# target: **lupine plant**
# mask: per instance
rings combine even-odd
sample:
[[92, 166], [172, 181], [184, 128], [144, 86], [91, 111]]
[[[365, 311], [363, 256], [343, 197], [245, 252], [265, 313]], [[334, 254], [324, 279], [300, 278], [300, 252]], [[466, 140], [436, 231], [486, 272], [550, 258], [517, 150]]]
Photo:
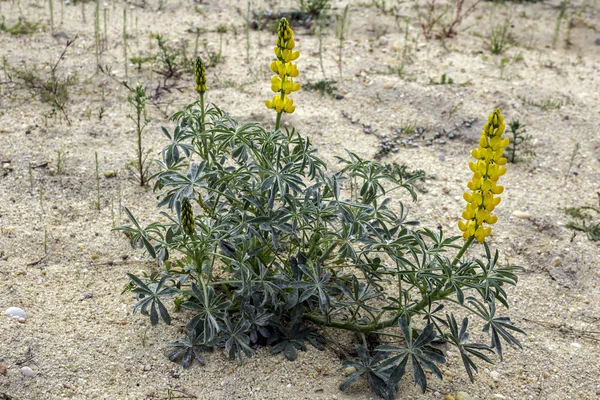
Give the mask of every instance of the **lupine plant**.
[[[300, 54], [294, 50], [293, 32], [284, 18], [279, 25], [272, 89], [278, 94], [266, 104], [277, 113], [276, 127], [264, 127], [256, 123], [240, 123], [215, 105], [205, 105], [206, 78], [201, 61], [196, 62], [196, 88], [201, 98], [173, 115], [174, 130], [162, 129], [168, 141], [158, 162], [159, 171], [152, 178], [159, 206], [164, 208], [161, 221], [143, 225], [126, 209], [131, 225], [116, 228], [128, 233], [132, 246], [143, 249], [162, 267], [162, 272], [139, 276], [129, 274], [129, 289], [138, 295], [135, 309], [149, 316], [152, 324], [171, 322], [170, 312], [179, 312], [189, 318], [184, 335], [170, 345], [169, 359], [186, 367], [207, 362], [203, 353], [222, 347], [231, 360], [251, 357], [256, 346], [268, 346], [273, 354], [281, 353], [292, 361], [310, 345], [321, 351], [326, 343], [321, 333], [325, 328], [351, 332], [357, 339], [355, 358], [343, 363], [357, 371], [341, 380], [340, 389], [344, 391], [363, 376], [379, 396], [390, 400], [398, 394], [400, 380], [411, 371], [413, 383], [425, 392], [428, 381], [425, 369], [441, 379], [440, 365], [445, 363], [444, 346], [456, 348], [472, 381], [478, 369], [476, 360], [492, 364], [494, 352], [502, 360], [505, 344], [520, 345], [514, 334], [522, 331], [500, 313], [509, 306], [506, 287], [516, 284], [518, 267], [501, 264], [498, 251], [493, 251], [487, 241], [496, 217], [489, 215], [499, 203], [497, 179], [505, 173], [503, 151], [507, 144], [502, 114], [496, 109], [484, 126], [478, 148], [473, 151], [473, 179], [468, 183], [467, 208], [459, 225], [464, 239], [419, 226], [419, 222], [408, 218], [407, 207], [399, 200], [403, 194], [416, 201], [413, 181], [419, 178], [403, 169], [367, 160], [350, 151], [338, 158], [340, 165], [332, 170], [319, 158], [309, 139], [292, 129], [280, 129], [281, 114], [295, 111], [289, 95], [297, 85], [291, 80], [298, 75], [294, 62]], [[481, 329], [491, 340], [483, 344], [471, 339], [470, 329]], [[169, 310], [166, 301], [174, 298], [174, 310]], [[377, 337], [378, 346], [370, 346], [372, 337]]]

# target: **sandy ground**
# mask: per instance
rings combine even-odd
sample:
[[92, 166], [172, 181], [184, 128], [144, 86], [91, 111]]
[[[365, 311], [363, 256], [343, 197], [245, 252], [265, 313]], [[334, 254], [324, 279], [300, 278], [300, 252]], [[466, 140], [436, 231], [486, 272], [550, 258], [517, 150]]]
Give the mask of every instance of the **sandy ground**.
[[[328, 79], [335, 79], [343, 100], [304, 90], [296, 94], [297, 111], [284, 121], [310, 136], [323, 158], [331, 161], [346, 149], [374, 158], [380, 141], [376, 134], [392, 135], [393, 130], [411, 123], [423, 128], [425, 140], [417, 140], [418, 147], [402, 146], [382, 159], [422, 169], [430, 176], [416, 204], [402, 197], [426, 227], [440, 226], [457, 235], [456, 221], [464, 205], [461, 196], [469, 176], [469, 153], [486, 116], [498, 105], [508, 120], [518, 118], [527, 125], [537, 157], [533, 161], [509, 165], [497, 227], [490, 241], [507, 261], [524, 266], [518, 286], [510, 290], [511, 318], [529, 334], [521, 337], [523, 349], [507, 349], [504, 362], [481, 368], [474, 385], [470, 383], [457, 354], [450, 354], [443, 381], [432, 378], [426, 394], [420, 394], [405, 377], [398, 399], [435, 399], [464, 390], [474, 399], [600, 399], [600, 252], [597, 244], [565, 227], [569, 220], [561, 208], [597, 204], [600, 178], [600, 47], [593, 43], [600, 34], [600, 6], [594, 1], [574, 1], [566, 10], [573, 19], [569, 48], [565, 48], [566, 22], [562, 24], [556, 49], [552, 44], [559, 3], [555, 0], [536, 4], [508, 3], [498, 6], [486, 1], [461, 25], [458, 37], [442, 42], [423, 38], [414, 1], [398, 5], [399, 15], [410, 17], [409, 29], [369, 1], [351, 1], [351, 28], [344, 43], [342, 80], [337, 74], [335, 26], [329, 25], [324, 40], [324, 63]], [[126, 205], [146, 223], [158, 216], [152, 191], [139, 188], [129, 179], [125, 164], [134, 157], [133, 125], [125, 116], [130, 110], [122, 87], [95, 71], [93, 4], [60, 6], [54, 5], [55, 31], [77, 38], [58, 70], [60, 74], [78, 74], [67, 107], [73, 125], [48, 116], [52, 108], [30, 91], [12, 84], [0, 85], [0, 310], [16, 305], [28, 312], [25, 324], [0, 316], [0, 363], [9, 369], [0, 378], [0, 399], [156, 399], [179, 398], [218, 399], [375, 399], [364, 383], [342, 393], [337, 388], [342, 379], [339, 358], [331, 348], [321, 352], [311, 349], [292, 363], [261, 348], [242, 365], [227, 360], [221, 350], [207, 356], [207, 366], [184, 370], [164, 358], [165, 345], [179, 335], [188, 315], [174, 314], [174, 325], [150, 328], [147, 317], [130, 315], [135, 298], [120, 293], [127, 280], [124, 273], [152, 269], [140, 253], [131, 250], [125, 237], [110, 230], [125, 220], [117, 205]], [[188, 40], [188, 54], [193, 53], [195, 27], [202, 27], [211, 52], [219, 48], [218, 24], [229, 26], [223, 41], [224, 62], [208, 71], [209, 99], [240, 119], [273, 124], [272, 115], [262, 104], [269, 95], [269, 66], [273, 36], [265, 31], [250, 31], [251, 61], [245, 64], [244, 2], [168, 0], [160, 13], [154, 0], [142, 9], [118, 2], [100, 4], [107, 9], [108, 45], [101, 58], [120, 78], [123, 74], [122, 8], [128, 8], [129, 55], [148, 55], [157, 52], [151, 34], [163, 33], [174, 47]], [[63, 49], [65, 38], [51, 36], [47, 2], [25, 0], [0, 3], [0, 11], [9, 27], [21, 15], [44, 26], [38, 33], [19, 36], [0, 33], [0, 54], [12, 68], [31, 68], [44, 75]], [[158, 107], [149, 106], [151, 122], [144, 139], [155, 155], [165, 142], [158, 126], [169, 125], [165, 117], [194, 98], [190, 74], [185, 74]], [[299, 26], [296, 30], [301, 83], [323, 80], [319, 64], [318, 38]], [[486, 46], [493, 14], [498, 22], [510, 16], [515, 43], [502, 55], [492, 55]], [[118, 177], [101, 180], [101, 208], [96, 210], [94, 152], [98, 153], [101, 172], [115, 170]], [[158, 79], [148, 63], [139, 72], [130, 64], [128, 77], [154, 88]], [[290, 9], [292, 2], [254, 2], [253, 9]], [[64, 173], [52, 175], [60, 149], [64, 151]], [[403, 77], [387, 72], [400, 66], [404, 48], [411, 62], [404, 63]], [[456, 82], [451, 85], [431, 85], [445, 73]], [[545, 100], [561, 101], [560, 109], [535, 106]], [[34, 377], [22, 376], [21, 367], [31, 367]], [[581, 146], [570, 168], [571, 157], [577, 142]], [[443, 136], [428, 147], [436, 131]], [[334, 2], [334, 13], [346, 3]], [[371, 134], [364, 133], [363, 123], [370, 125]], [[98, 115], [102, 106], [106, 110], [101, 122]], [[477, 119], [470, 128], [462, 122]], [[502, 57], [508, 61], [502, 73]], [[491, 371], [500, 373], [494, 382]]]

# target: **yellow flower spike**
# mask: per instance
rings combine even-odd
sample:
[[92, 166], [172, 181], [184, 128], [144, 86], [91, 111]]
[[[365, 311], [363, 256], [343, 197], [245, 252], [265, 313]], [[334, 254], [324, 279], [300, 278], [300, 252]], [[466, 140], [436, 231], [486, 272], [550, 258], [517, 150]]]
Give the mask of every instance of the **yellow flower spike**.
[[502, 198], [495, 196], [503, 193], [504, 187], [497, 185], [498, 178], [506, 173], [506, 168], [501, 166], [505, 165], [507, 161], [503, 156], [504, 149], [509, 143], [508, 139], [502, 137], [505, 129], [504, 120], [499, 109], [495, 109], [493, 113], [489, 115], [488, 121], [484, 126], [476, 149], [471, 150], [471, 156], [477, 160], [469, 163], [469, 169], [473, 172], [473, 176], [466, 186], [472, 191], [464, 193], [463, 197], [467, 203], [464, 211], [461, 215], [464, 221], [460, 220], [457, 225], [463, 233], [463, 239], [475, 238], [480, 243], [485, 242], [485, 238], [490, 235], [492, 231], [491, 227], [485, 225], [494, 225], [499, 218], [490, 214], [500, 202]]
[[286, 18], [282, 18], [278, 24], [276, 44], [274, 48], [274, 53], [277, 59], [270, 64], [270, 68], [276, 75], [271, 78], [271, 88], [273, 92], [278, 93], [272, 100], [266, 100], [265, 105], [270, 109], [274, 109], [277, 113], [275, 129], [279, 129], [281, 115], [283, 112], [290, 114], [296, 110], [292, 100], [288, 97], [291, 93], [300, 89], [300, 84], [292, 81], [299, 75], [298, 67], [291, 62], [295, 60], [300, 56], [299, 51], [294, 51], [295, 45], [294, 32], [290, 27]]

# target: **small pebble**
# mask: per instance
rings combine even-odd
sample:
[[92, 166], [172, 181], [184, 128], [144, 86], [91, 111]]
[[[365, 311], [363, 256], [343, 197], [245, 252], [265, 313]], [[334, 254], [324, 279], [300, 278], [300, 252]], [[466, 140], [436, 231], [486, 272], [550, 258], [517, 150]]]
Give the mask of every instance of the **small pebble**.
[[347, 376], [354, 374], [357, 371], [355, 367], [347, 367], [343, 369], [344, 374]]
[[600, 46], [600, 37], [595, 40], [595, 44], [598, 46]]
[[579, 349], [581, 348], [581, 344], [574, 342], [575, 343], [571, 343], [571, 346], [575, 349]]
[[105, 173], [104, 174], [105, 178], [112, 178], [117, 176], [117, 172], [113, 170], [107, 170], [103, 172]]
[[512, 214], [514, 216], [521, 219], [527, 219], [531, 218], [531, 214], [528, 213], [523, 211], [518, 210], [514, 210]]
[[27, 377], [31, 377], [35, 375], [35, 373], [31, 368], [27, 367], [22, 367], [21, 370], [22, 375]]
[[144, 368], [145, 371], [150, 371], [152, 367], [151, 366], [150, 364], [146, 364]]
[[552, 261], [552, 265], [556, 267], [561, 265], [562, 264], [562, 260], [559, 256], [555, 257]]
[[13, 318], [20, 319], [22, 318], [24, 320], [26, 319], [26, 315], [25, 311], [17, 307], [10, 307], [5, 311], [6, 315], [7, 315]]
[[455, 399], [452, 395], [448, 394], [446, 394], [443, 399], [446, 400], [455, 400]]
[[383, 85], [384, 90], [385, 89], [392, 89], [394, 85], [392, 82], [388, 82]]
[[456, 400], [472, 400], [472, 398], [468, 393], [463, 391], [458, 391], [456, 395]]
[[500, 374], [496, 371], [491, 371], [490, 374], [491, 378], [495, 381], [498, 381], [500, 378]]
[[500, 399], [498, 400], [506, 399], [506, 397], [504, 395], [500, 394], [495, 394], [491, 397], [494, 399]]
[[6, 375], [7, 370], [7, 366], [4, 364], [0, 364], [0, 375]]

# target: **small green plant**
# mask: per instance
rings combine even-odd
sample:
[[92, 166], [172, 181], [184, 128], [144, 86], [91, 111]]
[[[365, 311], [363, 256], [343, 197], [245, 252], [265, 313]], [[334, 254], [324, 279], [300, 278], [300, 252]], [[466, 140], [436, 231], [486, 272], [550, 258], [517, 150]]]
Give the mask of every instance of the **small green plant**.
[[217, 26], [217, 32], [219, 35], [219, 54], [222, 54], [223, 44], [223, 36], [228, 32], [227, 25], [223, 24], [219, 24], [221, 25]]
[[314, 91], [314, 90], [318, 91], [322, 95], [327, 94], [334, 97], [337, 90], [336, 83], [335, 81], [326, 80], [322, 80], [314, 83], [307, 83], [302, 86], [303, 89], [308, 90]]
[[511, 163], [515, 163], [519, 161], [527, 161], [535, 158], [536, 154], [528, 147], [529, 143], [532, 139], [532, 136], [526, 133], [525, 125], [520, 123], [519, 119], [513, 119], [509, 125], [512, 137], [509, 146], [507, 146], [507, 158]]
[[344, 9], [341, 15], [336, 15], [337, 25], [337, 37], [339, 41], [338, 50], [338, 64], [339, 76], [340, 80], [342, 79], [343, 55], [343, 48], [345, 36], [347, 31], [349, 27], [349, 5], [347, 4]]
[[599, 203], [598, 207], [591, 206], [573, 207], [565, 208], [564, 210], [567, 215], [574, 219], [566, 224], [566, 227], [570, 229], [586, 233], [588, 239], [596, 242], [600, 241], [600, 192], [598, 193]]
[[64, 147], [59, 148], [61, 149], [55, 150], [55, 151], [57, 159], [56, 160], [56, 174], [61, 175], [65, 173], [65, 164], [64, 166], [65, 160], [65, 151]]
[[521, 96], [517, 96], [523, 103], [523, 104], [537, 107], [545, 111], [549, 111], [561, 108], [567, 104], [567, 100], [550, 99], [546, 99], [538, 101], [527, 98]]
[[319, 60], [320, 67], [324, 78], [326, 81], [326, 75], [323, 60], [323, 44], [324, 32], [326, 27], [327, 19], [327, 14], [324, 10], [318, 14], [317, 23], [318, 21], [317, 29], [319, 48], [318, 46]]
[[[478, 369], [475, 360], [491, 363], [493, 353], [502, 361], [505, 344], [521, 346], [515, 334], [523, 332], [499, 311], [509, 308], [507, 286], [515, 285], [520, 267], [504, 264], [487, 241], [498, 218], [491, 213], [500, 202], [498, 180], [506, 172], [504, 120], [497, 108], [486, 120], [472, 163], [473, 176], [467, 185], [466, 205], [458, 226], [463, 235], [447, 237], [446, 232], [419, 227], [419, 221], [409, 220], [406, 206], [393, 193], [417, 200], [413, 185], [418, 176], [406, 177], [404, 169], [369, 161], [348, 150], [334, 173], [318, 156], [308, 139], [292, 129], [280, 129], [281, 113], [293, 113], [291, 78], [293, 65], [286, 67], [300, 55], [294, 50], [293, 32], [284, 18], [279, 24], [272, 87], [276, 97], [265, 105], [277, 112], [275, 127], [264, 127], [257, 123], [240, 123], [215, 105], [204, 106], [205, 76], [196, 68], [196, 85], [201, 98], [172, 115], [173, 130], [162, 129], [168, 141], [161, 153], [157, 173], [152, 177], [159, 207], [164, 207], [160, 220], [144, 225], [125, 207], [131, 225], [115, 228], [126, 233], [133, 248], [144, 248], [149, 258], [156, 260], [164, 270], [138, 276], [130, 274], [125, 290], [138, 294], [134, 309], [150, 317], [151, 325], [172, 321], [166, 301], [174, 298], [174, 310], [185, 309], [193, 313], [182, 334], [170, 347], [169, 359], [189, 368], [195, 361], [204, 366], [203, 352], [223, 347], [229, 358], [240, 362], [253, 355], [255, 346], [268, 345], [271, 352], [293, 360], [310, 345], [321, 351], [326, 343], [320, 331], [341, 330], [355, 334], [358, 359], [344, 362], [357, 370], [341, 381], [340, 390], [345, 390], [363, 376], [377, 395], [389, 400], [396, 396], [401, 379], [412, 371], [412, 381], [425, 393], [429, 379], [425, 368], [442, 380], [440, 366], [447, 361], [436, 343], [442, 340], [457, 350], [471, 381]], [[490, 340], [482, 344], [468, 333], [472, 319], [479, 321]], [[369, 347], [367, 338], [386, 337], [385, 344]], [[472, 246], [480, 247], [465, 257]]]
[[148, 62], [154, 61], [157, 58], [154, 56], [144, 56], [140, 55], [138, 56], [134, 56], [129, 59], [129, 61], [133, 64], [137, 66], [137, 71], [141, 71], [143, 65]]
[[574, 147], [570, 158], [568, 168], [565, 174], [565, 182], [571, 174], [572, 169], [579, 154], [580, 148], [580, 144], [581, 143], [577, 142]]
[[318, 18], [322, 14], [326, 13], [331, 7], [330, 0], [297, 0], [299, 7], [300, 11], [307, 16], [313, 18]]
[[163, 86], [167, 87], [167, 80], [172, 78], [176, 79], [181, 76], [181, 72], [179, 60], [179, 53], [173, 49], [167, 44], [167, 40], [160, 33], [155, 36], [159, 50], [159, 51], [155, 59], [157, 69], [154, 71], [163, 77]]
[[96, 188], [96, 192], [97, 196], [95, 204], [97, 210], [100, 210], [101, 203], [100, 198], [100, 176], [99, 167], [98, 154], [99, 153], [95, 152], [95, 174]]
[[431, 78], [429, 78], [429, 83], [433, 85], [437, 85], [454, 84], [454, 82], [452, 78], [450, 77], [445, 73], [444, 72], [441, 76], [439, 83]]
[[[250, 36], [251, 14], [251, 1], [248, 1], [247, 6], [247, 14], [246, 12], [244, 27], [246, 43], [246, 64], [250, 64]], [[197, 38], [196, 40], [196, 50], [197, 48]], [[196, 52], [195, 55], [197, 54]]]
[[453, 115], [463, 106], [463, 102], [461, 101], [454, 103], [450, 106], [448, 113], [448, 120], [452, 119]]
[[107, 7], [103, 8], [103, 27], [104, 37], [102, 43], [102, 47], [103, 51], [107, 49], [108, 47], [108, 36], [107, 32], [108, 18], [108, 13], [109, 11]]
[[40, 22], [32, 23], [21, 17], [19, 17], [16, 23], [11, 26], [7, 26], [4, 21], [4, 16], [3, 19], [0, 23], [0, 30], [9, 34], [17, 36], [24, 35], [29, 35], [34, 33], [41, 29]]
[[51, 31], [53, 35], [54, 33], [54, 23], [53, 4], [53, 0], [48, 0], [49, 9], [50, 23]]
[[[67, 41], [64, 49], [54, 64], [49, 67], [49, 71], [46, 76], [38, 74], [44, 70], [36, 66], [28, 67], [23, 61], [18, 68], [11, 68], [12, 74], [8, 74], [9, 80], [14, 83], [25, 88], [38, 95], [43, 102], [51, 105], [52, 109], [50, 114], [44, 117], [54, 117], [59, 111], [69, 126], [71, 123], [67, 110], [67, 105], [69, 98], [69, 90], [77, 81], [76, 73], [60, 74], [58, 68], [66, 53], [69, 47], [74, 43], [78, 36], [76, 36], [72, 39]], [[5, 63], [5, 75], [7, 67]]]
[[223, 57], [221, 52], [212, 52], [209, 50], [207, 41], [203, 41], [203, 46], [205, 54], [209, 57], [209, 61], [206, 66], [209, 68], [215, 67], [219, 63], [223, 62]]
[[[458, 28], [467, 17], [476, 10], [479, 4], [483, 0], [475, 0], [468, 8], [466, 5], [466, 0], [456, 0], [446, 4], [440, 9], [436, 0], [427, 0], [425, 13], [419, 13], [423, 33], [426, 39], [430, 39], [435, 36], [438, 39], [448, 39], [456, 36], [458, 32]], [[436, 29], [439, 32], [435, 33]]]
[[562, 21], [565, 17], [566, 11], [566, 9], [569, 4], [570, 0], [562, 0], [560, 4], [559, 14], [558, 14], [552, 41], [552, 47], [555, 48], [560, 35], [560, 30], [562, 22]]
[[44, 197], [45, 191], [43, 186], [40, 186], [39, 193], [39, 198], [40, 208], [43, 214], [44, 212], [45, 214], [44, 203]]
[[509, 45], [509, 28], [511, 27], [511, 23], [509, 19], [506, 19], [503, 23], [493, 26], [488, 43], [488, 47], [491, 52], [496, 55], [501, 54], [508, 49]]
[[101, 45], [100, 22], [100, 0], [95, 0], [94, 19], [94, 41], [96, 61], [96, 70], [99, 71], [100, 61]]
[[131, 92], [127, 99], [130, 104], [135, 110], [135, 115], [128, 114], [127, 117], [134, 122], [137, 141], [136, 156], [136, 161], [131, 164], [136, 175], [136, 179], [142, 187], [146, 186], [148, 178], [148, 167], [147, 158], [148, 154], [144, 152], [142, 144], [142, 137], [143, 131], [149, 122], [150, 122], [147, 117], [146, 102], [151, 98], [146, 95], [145, 87], [139, 84], [139, 83], [133, 88], [124, 83], [125, 87]]
[[125, 75], [127, 78], [128, 74], [128, 65], [127, 46], [128, 48], [127, 41], [127, 9], [125, 6], [123, 9], [123, 29], [122, 36], [123, 42], [124, 64]]

